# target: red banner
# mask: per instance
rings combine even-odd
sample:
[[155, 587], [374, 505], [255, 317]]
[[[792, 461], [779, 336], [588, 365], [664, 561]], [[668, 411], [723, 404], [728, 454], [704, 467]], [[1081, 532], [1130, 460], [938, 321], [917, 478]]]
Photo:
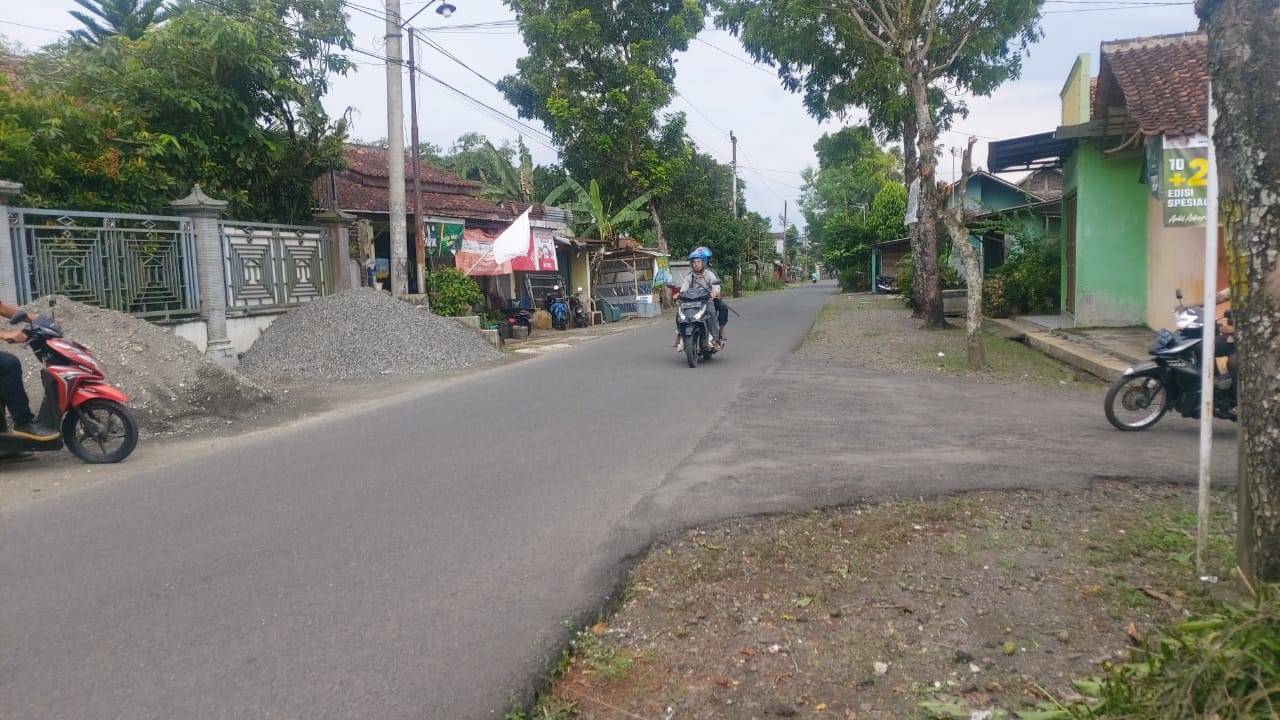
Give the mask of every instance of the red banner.
[[490, 235], [482, 230], [473, 228], [464, 230], [459, 247], [454, 254], [455, 268], [471, 276], [490, 276], [512, 274], [512, 262], [497, 264], [491, 251], [495, 235]]
[[512, 259], [511, 264], [513, 270], [536, 272], [558, 272], [558, 266], [553, 233], [549, 230], [536, 227], [533, 231], [532, 250], [530, 256]]
[[514, 271], [529, 272], [558, 272], [554, 238], [549, 230], [534, 229], [529, 255], [516, 257], [505, 263], [496, 263], [491, 251], [496, 235], [474, 228], [464, 230], [459, 248], [455, 253], [455, 268], [471, 276], [489, 276], [509, 274]]

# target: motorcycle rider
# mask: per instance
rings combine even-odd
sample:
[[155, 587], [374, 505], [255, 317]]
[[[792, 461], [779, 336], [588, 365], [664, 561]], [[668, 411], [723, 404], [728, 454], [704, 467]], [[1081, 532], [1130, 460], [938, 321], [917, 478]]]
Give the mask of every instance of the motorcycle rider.
[[[712, 327], [713, 342], [717, 350], [726, 337], [724, 330], [728, 317], [728, 309], [720, 298], [721, 290], [720, 280], [714, 271], [706, 266], [713, 253], [706, 246], [698, 246], [688, 256], [691, 271], [683, 280], [678, 293], [683, 294], [696, 284], [710, 292], [716, 311], [712, 318], [713, 328]], [[672, 347], [680, 347], [680, 337], [678, 333]]]
[[[0, 351], [0, 398], [9, 411], [13, 424], [10, 434], [25, 439], [43, 441], [55, 439], [59, 434], [56, 430], [52, 430], [36, 425], [27, 394], [23, 385], [21, 361], [11, 353]], [[0, 330], [0, 339], [12, 343], [25, 343], [28, 339], [24, 330], [14, 329], [12, 330]], [[21, 313], [25, 315], [26, 311], [14, 305], [0, 300], [0, 316], [10, 319]]]

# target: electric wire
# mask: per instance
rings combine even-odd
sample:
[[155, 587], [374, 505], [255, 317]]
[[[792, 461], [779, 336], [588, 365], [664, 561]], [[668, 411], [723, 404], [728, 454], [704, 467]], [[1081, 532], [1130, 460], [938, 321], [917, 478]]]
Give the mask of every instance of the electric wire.
[[10, 25], [27, 29], [36, 30], [62, 35], [70, 35], [70, 31], [57, 30], [49, 28], [25, 24], [17, 22], [5, 20], [0, 20], [0, 24]]

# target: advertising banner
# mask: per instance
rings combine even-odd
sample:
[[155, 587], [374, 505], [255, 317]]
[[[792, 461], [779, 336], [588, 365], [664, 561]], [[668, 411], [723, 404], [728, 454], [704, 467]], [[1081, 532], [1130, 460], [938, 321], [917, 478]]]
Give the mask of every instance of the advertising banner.
[[424, 224], [426, 230], [424, 239], [427, 247], [432, 248], [438, 248], [441, 254], [453, 251], [457, 244], [461, 241], [464, 230], [464, 224], [429, 221]]
[[454, 267], [469, 276], [484, 276], [503, 275], [512, 273], [512, 262], [497, 264], [492, 253], [492, 247], [496, 234], [491, 235], [481, 230], [472, 228], [464, 231], [458, 247], [454, 254]]
[[1203, 136], [1165, 137], [1161, 165], [1161, 196], [1163, 208], [1163, 224], [1167, 227], [1204, 227], [1208, 211], [1208, 182], [1217, 180], [1208, 177], [1208, 138]]
[[498, 233], [491, 234], [473, 227], [464, 231], [454, 255], [454, 268], [473, 276], [488, 276], [510, 274], [514, 271], [523, 272], [558, 272], [558, 266], [553, 235], [549, 230], [534, 229], [531, 247], [528, 254], [515, 257], [507, 262], [497, 263], [491, 250]]
[[530, 255], [516, 258], [511, 261], [511, 268], [516, 271], [539, 272], [559, 272], [555, 246], [553, 231], [540, 228], [533, 228], [533, 247]]

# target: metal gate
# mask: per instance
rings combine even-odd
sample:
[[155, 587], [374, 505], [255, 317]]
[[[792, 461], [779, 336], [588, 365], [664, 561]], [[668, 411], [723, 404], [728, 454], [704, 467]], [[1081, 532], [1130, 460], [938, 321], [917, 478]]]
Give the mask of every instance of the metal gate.
[[156, 319], [195, 315], [200, 310], [192, 226], [189, 218], [13, 208], [8, 219], [14, 259], [18, 301], [24, 304], [43, 295], [58, 294], [83, 303], [128, 313], [138, 317]]
[[223, 222], [221, 226], [227, 288], [227, 308], [253, 309], [291, 306], [316, 299], [330, 293], [333, 287], [328, 266], [328, 235], [322, 228]]

